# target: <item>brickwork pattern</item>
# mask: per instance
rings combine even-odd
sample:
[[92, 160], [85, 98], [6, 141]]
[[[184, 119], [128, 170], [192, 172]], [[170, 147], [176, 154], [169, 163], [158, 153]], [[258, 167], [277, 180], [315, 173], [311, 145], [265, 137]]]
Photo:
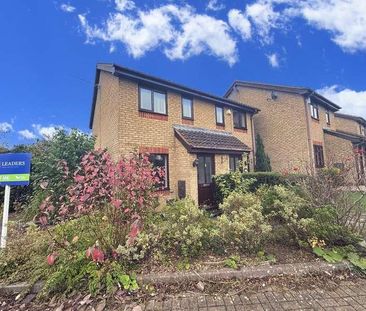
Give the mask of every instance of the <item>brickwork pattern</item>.
[[337, 116], [335, 117], [336, 127], [336, 128], [341, 131], [353, 134], [360, 135], [360, 127], [359, 123], [353, 120], [347, 119]]
[[[215, 295], [193, 294], [173, 297], [163, 300], [152, 299], [140, 306], [142, 310], [189, 310], [222, 311], [255, 310], [343, 310], [366, 310], [366, 280], [359, 279], [354, 281], [344, 281], [337, 285], [326, 289], [315, 286], [306, 289], [284, 290], [274, 287], [267, 288], [258, 292], [242, 292], [232, 295]], [[134, 306], [126, 306], [124, 310], [132, 310]]]
[[[197, 168], [193, 167], [193, 162], [196, 156], [188, 153], [174, 135], [173, 125], [180, 124], [191, 125], [208, 129], [216, 130], [215, 103], [193, 99], [194, 122], [182, 119], [181, 110], [181, 95], [169, 91], [167, 95], [168, 107], [168, 116], [163, 116], [138, 111], [138, 87], [137, 83], [115, 77], [110, 74], [101, 72], [100, 82], [93, 127], [93, 133], [97, 138], [96, 147], [107, 147], [113, 154], [115, 158], [135, 150], [156, 148], [169, 150], [169, 173], [171, 198], [176, 196], [178, 180], [185, 180], [187, 194], [195, 200], [198, 200], [197, 189]], [[251, 148], [253, 148], [252, 132], [250, 115], [247, 114], [248, 131], [234, 131], [231, 110], [225, 108], [225, 127], [221, 129], [230, 132]], [[229, 171], [228, 155], [215, 155], [217, 173], [223, 173]], [[251, 158], [251, 166], [253, 163], [253, 158]]]
[[[275, 101], [271, 97], [271, 91], [248, 87], [240, 86], [233, 90], [229, 97], [231, 98], [260, 109], [259, 114], [254, 117], [254, 126], [255, 132], [260, 134], [264, 143], [266, 152], [270, 157], [273, 171], [292, 171], [294, 167], [304, 170], [313, 165], [314, 159], [314, 155], [313, 144], [324, 145], [324, 128], [335, 130], [336, 127], [335, 116], [333, 112], [329, 112], [330, 120], [329, 125], [326, 120], [326, 110], [323, 106], [318, 106], [319, 112], [319, 120], [311, 118], [310, 105], [305, 103], [305, 98], [300, 95], [283, 92], [276, 92], [278, 97]], [[325, 160], [327, 156], [324, 152]]]

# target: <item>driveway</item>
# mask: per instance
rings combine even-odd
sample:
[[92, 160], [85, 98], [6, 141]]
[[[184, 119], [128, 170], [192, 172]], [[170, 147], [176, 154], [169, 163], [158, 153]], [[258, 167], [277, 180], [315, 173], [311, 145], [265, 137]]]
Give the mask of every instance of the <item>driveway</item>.
[[[256, 310], [366, 310], [366, 279], [359, 279], [355, 281], [344, 281], [328, 290], [315, 287], [311, 289], [293, 290], [268, 289], [254, 293], [242, 293], [229, 296], [223, 295], [193, 295], [185, 297], [174, 297], [164, 301], [152, 300], [140, 306], [141, 308], [135, 306], [135, 310], [206, 310], [215, 311]], [[125, 310], [132, 310], [134, 306], [128, 306]]]

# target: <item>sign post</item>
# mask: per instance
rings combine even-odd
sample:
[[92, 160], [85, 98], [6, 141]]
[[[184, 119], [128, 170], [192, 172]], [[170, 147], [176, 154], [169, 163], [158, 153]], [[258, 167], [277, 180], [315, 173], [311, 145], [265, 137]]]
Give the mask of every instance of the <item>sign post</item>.
[[3, 249], [6, 247], [7, 237], [7, 230], [9, 209], [10, 197], [10, 186], [25, 186], [29, 185], [30, 174], [31, 154], [29, 153], [7, 153], [5, 154], [0, 154], [0, 186], [5, 186], [4, 203], [3, 217], [1, 231], [1, 239], [0, 248]]

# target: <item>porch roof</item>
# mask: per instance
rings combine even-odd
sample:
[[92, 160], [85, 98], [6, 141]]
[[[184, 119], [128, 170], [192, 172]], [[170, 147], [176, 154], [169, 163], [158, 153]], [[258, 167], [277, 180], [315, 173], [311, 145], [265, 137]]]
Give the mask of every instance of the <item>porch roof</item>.
[[178, 125], [174, 125], [175, 134], [182, 143], [187, 149], [190, 153], [201, 153], [199, 152], [208, 153], [217, 153], [221, 152], [228, 153], [240, 153], [252, 151], [249, 147], [244, 143], [230, 133], [221, 131], [186, 126]]
[[366, 137], [361, 135], [351, 133], [343, 132], [345, 131], [335, 130], [337, 131], [326, 129], [325, 128], [323, 129], [324, 133], [338, 137], [343, 139], [348, 140], [355, 144], [364, 143], [366, 143]]

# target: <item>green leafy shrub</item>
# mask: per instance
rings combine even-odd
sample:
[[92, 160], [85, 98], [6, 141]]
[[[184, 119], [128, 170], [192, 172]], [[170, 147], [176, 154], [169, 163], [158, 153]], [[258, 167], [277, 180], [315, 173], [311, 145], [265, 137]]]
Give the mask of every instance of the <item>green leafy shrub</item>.
[[357, 236], [351, 232], [348, 228], [342, 225], [338, 222], [338, 218], [336, 209], [331, 206], [326, 206], [324, 207], [311, 209], [311, 217], [301, 220], [300, 222], [306, 233], [308, 237], [317, 237], [317, 238], [325, 241], [327, 245], [343, 245], [356, 244], [358, 240]]
[[60, 197], [66, 194], [67, 189], [73, 181], [73, 175], [78, 167], [83, 156], [94, 148], [94, 139], [93, 137], [75, 129], [68, 133], [64, 130], [60, 129], [53, 136], [45, 140], [40, 141], [30, 147], [29, 150], [32, 154], [31, 184], [32, 192], [30, 210], [26, 211], [26, 215], [27, 219], [31, 219], [39, 213], [36, 209], [41, 199], [47, 198], [52, 204], [54, 208], [49, 213], [49, 218], [53, 219], [61, 205]]
[[232, 249], [244, 251], [257, 251], [262, 246], [264, 241], [268, 236], [268, 234], [271, 230], [271, 226], [266, 223], [262, 213], [262, 207], [259, 200], [254, 194], [232, 192], [219, 207], [223, 210], [223, 214], [217, 219], [217, 226], [219, 229], [219, 234], [222, 241], [222, 245], [228, 249]]
[[214, 180], [216, 191], [216, 198], [217, 202], [222, 203], [224, 198], [226, 198], [232, 191], [243, 192], [249, 191], [250, 192], [254, 192], [263, 185], [269, 186], [280, 185], [294, 185], [298, 183], [302, 179], [306, 178], [304, 175], [296, 174], [283, 175], [279, 173], [271, 172], [260, 172], [244, 173], [237, 171], [215, 176], [214, 175]]
[[164, 207], [160, 215], [156, 217], [152, 228], [160, 242], [159, 244], [161, 248], [167, 252], [188, 257], [193, 257], [198, 255], [208, 246], [212, 221], [204, 210], [198, 208], [192, 200], [187, 199], [172, 202]]

